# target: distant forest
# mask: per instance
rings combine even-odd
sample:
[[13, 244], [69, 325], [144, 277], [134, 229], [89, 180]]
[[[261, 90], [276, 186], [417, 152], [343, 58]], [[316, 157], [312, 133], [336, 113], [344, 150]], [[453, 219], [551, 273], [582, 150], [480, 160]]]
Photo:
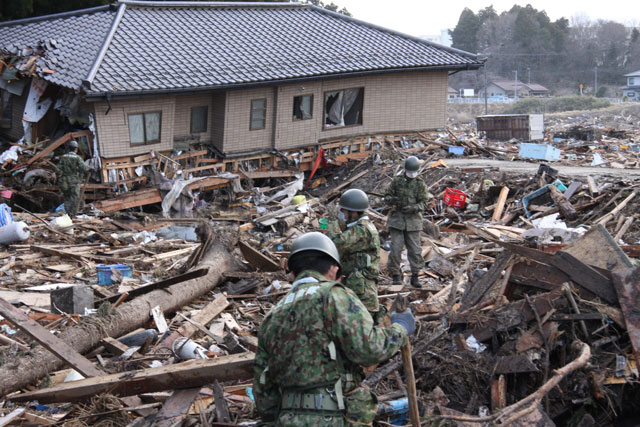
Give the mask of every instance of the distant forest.
[[[560, 94], [578, 92], [580, 83], [584, 85], [584, 92], [601, 96], [613, 97], [626, 82], [623, 75], [640, 69], [640, 32], [638, 28], [630, 28], [613, 21], [591, 21], [584, 17], [574, 17], [570, 23], [565, 17], [552, 22], [544, 11], [538, 11], [530, 5], [523, 7], [515, 5], [510, 10], [498, 14], [492, 6], [483, 9], [476, 13], [466, 7], [461, 14], [457, 26], [451, 32], [453, 47], [482, 55], [486, 58], [487, 79], [514, 79], [517, 69], [519, 82], [539, 83]], [[482, 88], [484, 77], [482, 72], [462, 72], [451, 77], [450, 84], [458, 88]], [[598, 93], [594, 94], [596, 73], [597, 67]]]

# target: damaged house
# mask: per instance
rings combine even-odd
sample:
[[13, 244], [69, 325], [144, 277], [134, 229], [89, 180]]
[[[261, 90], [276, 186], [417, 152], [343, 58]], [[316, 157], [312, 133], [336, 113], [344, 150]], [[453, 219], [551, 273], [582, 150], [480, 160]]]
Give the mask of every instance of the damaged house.
[[219, 159], [268, 153], [285, 153], [289, 150], [316, 147], [318, 143], [356, 136], [435, 129], [445, 125], [448, 75], [459, 70], [478, 69], [483, 64], [475, 55], [421, 40], [306, 4], [288, 3], [161, 2], [121, 0], [115, 5], [2, 23], [0, 27], [0, 39], [2, 119], [0, 133], [11, 141], [23, 140], [27, 145], [41, 141], [55, 141], [68, 134], [85, 142], [85, 155], [102, 162], [102, 181], [115, 181], [104, 170], [106, 164], [126, 158], [134, 165], [145, 153], [166, 153], [188, 150], [207, 150], [207, 156]]

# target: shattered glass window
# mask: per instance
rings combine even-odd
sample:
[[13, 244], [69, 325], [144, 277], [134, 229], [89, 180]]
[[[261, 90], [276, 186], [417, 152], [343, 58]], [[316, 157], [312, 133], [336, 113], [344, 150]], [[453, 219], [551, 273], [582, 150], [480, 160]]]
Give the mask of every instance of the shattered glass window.
[[304, 120], [312, 118], [313, 102], [313, 95], [303, 95], [299, 96], [295, 96], [293, 99], [293, 120]]

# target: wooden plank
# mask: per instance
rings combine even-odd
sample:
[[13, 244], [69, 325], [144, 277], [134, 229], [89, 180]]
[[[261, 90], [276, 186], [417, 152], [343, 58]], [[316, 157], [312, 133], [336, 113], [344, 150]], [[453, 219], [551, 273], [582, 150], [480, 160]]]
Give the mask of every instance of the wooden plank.
[[152, 425], [155, 427], [167, 427], [176, 424], [182, 417], [186, 416], [193, 402], [199, 394], [201, 389], [199, 386], [192, 388], [174, 391], [170, 397], [166, 401], [160, 411], [151, 418], [148, 425]]
[[86, 253], [78, 253], [69, 251], [65, 251], [45, 246], [35, 245], [31, 245], [32, 250], [41, 252], [50, 255], [59, 256], [63, 258], [68, 258], [75, 259], [79, 260], [88, 259], [105, 263], [128, 263], [133, 261], [125, 258], [119, 258], [104, 256], [95, 255]]
[[502, 216], [504, 208], [509, 192], [509, 187], [503, 186], [500, 192], [496, 205], [496, 207], [492, 216], [492, 222], [499, 222]]
[[270, 178], [279, 178], [292, 177], [296, 175], [302, 173], [298, 170], [270, 170], [268, 171], [261, 171], [243, 172], [244, 175], [251, 179]]
[[31, 337], [48, 350], [64, 361], [86, 377], [99, 376], [104, 373], [100, 370], [69, 345], [52, 334], [46, 329], [30, 318], [23, 312], [10, 304], [3, 299], [0, 299], [0, 314], [11, 322], [22, 331]]
[[559, 251], [553, 256], [552, 265], [566, 273], [574, 282], [610, 303], [617, 303], [617, 297], [612, 282], [610, 280], [588, 265], [583, 263], [572, 255], [563, 251]]
[[464, 295], [461, 303], [461, 307], [463, 310], [472, 306], [481, 300], [483, 296], [501, 276], [502, 272], [513, 257], [513, 254], [509, 251], [504, 251], [499, 253], [491, 267]]
[[126, 193], [125, 195], [112, 199], [103, 200], [95, 203], [95, 206], [99, 209], [105, 212], [111, 212], [156, 203], [160, 203], [163, 201], [160, 191], [156, 188]]
[[73, 138], [77, 138], [81, 136], [88, 136], [92, 135], [92, 131], [87, 130], [83, 131], [68, 133], [64, 135], [55, 141], [49, 144], [47, 147], [27, 161], [27, 166], [28, 166], [39, 160], [43, 157], [54, 151], [56, 149]]
[[627, 332], [631, 341], [637, 365], [640, 366], [640, 310], [638, 310], [638, 301], [640, 301], [640, 267], [633, 269], [629, 269], [618, 271], [613, 274], [613, 281], [618, 297], [627, 328]]
[[182, 363], [103, 376], [99, 378], [91, 378], [58, 385], [53, 387], [11, 396], [12, 401], [26, 401], [37, 400], [41, 403], [66, 402], [81, 400], [89, 398], [97, 394], [108, 392], [120, 396], [125, 396], [169, 390], [199, 387], [215, 381], [243, 380], [252, 378], [254, 354], [249, 352], [206, 360], [192, 360]]
[[264, 271], [280, 271], [281, 269], [280, 265], [275, 262], [258, 251], [249, 245], [239, 240], [238, 244], [245, 259], [254, 267], [260, 269]]
[[51, 304], [50, 296], [48, 293], [30, 292], [8, 291], [0, 291], [0, 298], [10, 302], [19, 302], [25, 305], [32, 307], [44, 307], [49, 308]]
[[13, 410], [13, 411], [6, 415], [1, 418], [0, 419], [0, 427], [3, 427], [10, 424], [20, 418], [26, 410], [26, 408], [21, 407]]

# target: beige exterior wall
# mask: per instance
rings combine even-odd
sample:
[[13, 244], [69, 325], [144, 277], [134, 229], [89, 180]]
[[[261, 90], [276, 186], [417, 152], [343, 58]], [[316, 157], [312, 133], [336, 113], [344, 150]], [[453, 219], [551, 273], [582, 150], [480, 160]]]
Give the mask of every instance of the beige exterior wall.
[[[174, 140], [180, 140], [189, 139], [192, 135], [199, 136], [201, 142], [206, 143], [211, 142], [212, 126], [212, 93], [204, 93], [202, 94], [193, 94], [176, 96], [175, 106], [174, 127]], [[194, 107], [200, 107], [203, 106], [208, 107], [207, 129], [206, 132], [191, 134], [191, 109]]]
[[[277, 128], [275, 137], [277, 150], [315, 144], [319, 140], [359, 134], [421, 130], [444, 127], [446, 122], [446, 100], [448, 84], [448, 75], [446, 71], [435, 72], [410, 72], [301, 83], [279, 86], [275, 97], [272, 88], [230, 91], [227, 97], [224, 152], [252, 151], [271, 147], [273, 111], [274, 102], [277, 97]], [[328, 129], [323, 129], [323, 108], [325, 92], [364, 86], [363, 124], [359, 125]], [[249, 131], [249, 121], [250, 101], [261, 97], [267, 98], [267, 124], [265, 129], [260, 131]], [[293, 98], [300, 95], [313, 95], [313, 118], [306, 120], [293, 120]]]
[[[223, 151], [226, 153], [241, 152], [248, 152], [266, 149], [272, 147], [273, 130], [274, 95], [274, 91], [273, 87], [228, 91], [226, 96], [225, 123]], [[266, 99], [266, 120], [264, 129], [256, 130], [250, 130], [250, 117], [251, 101], [255, 99]]]
[[213, 145], [222, 153], [223, 149], [225, 130], [225, 121], [226, 99], [226, 92], [216, 92], [212, 94], [211, 131], [211, 138]]
[[[176, 101], [176, 97], [170, 96], [129, 100], [111, 100], [111, 111], [105, 115], [109, 105], [105, 102], [95, 102], [96, 124], [99, 142], [100, 156], [109, 158], [142, 154], [152, 151], [160, 151], [171, 150], [173, 146], [175, 120], [174, 117]], [[160, 143], [144, 145], [131, 146], [130, 140], [127, 114], [162, 111], [161, 124]]]

